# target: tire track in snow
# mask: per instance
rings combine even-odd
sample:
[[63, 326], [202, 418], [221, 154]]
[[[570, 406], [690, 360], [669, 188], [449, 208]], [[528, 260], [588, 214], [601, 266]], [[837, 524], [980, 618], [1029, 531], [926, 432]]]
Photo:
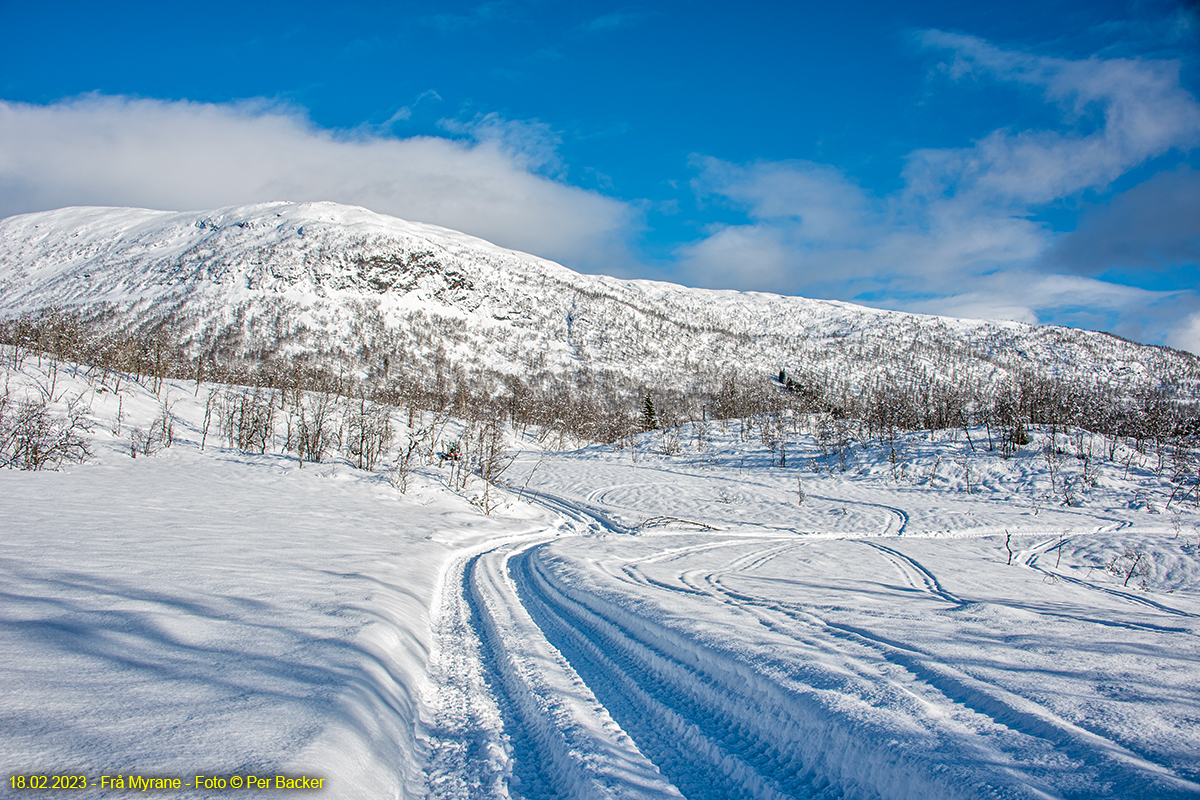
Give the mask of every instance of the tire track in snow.
[[684, 585], [672, 585], [644, 574], [640, 565], [660, 562], [714, 549], [744, 545], [745, 541], [720, 541], [682, 547], [669, 548], [643, 560], [640, 564], [623, 564], [620, 568], [620, 575], [607, 572], [619, 581], [645, 587], [651, 586], [670, 591], [702, 595], [706, 594]]
[[531, 550], [513, 563], [523, 600], [536, 621], [594, 689], [610, 711], [689, 800], [820, 798], [841, 796], [838, 791], [812, 774], [796, 769], [789, 759], [772, 759], [772, 743], [731, 712], [730, 705], [760, 705], [740, 691], [697, 668], [702, 658], [682, 659], [643, 641], [554, 585], [536, 562], [537, 550]]
[[477, 641], [469, 632], [473, 630], [463, 587], [464, 559], [457, 559], [447, 567], [436, 624], [435, 650], [430, 657], [430, 675], [436, 687], [429, 687], [425, 704], [432, 718], [424, 723], [424, 739], [428, 749], [425, 769], [429, 794], [433, 798], [486, 797], [505, 798], [504, 779], [508, 759], [499, 722], [500, 712], [485, 684], [485, 672]]
[[[653, 556], [644, 559], [638, 564], [621, 564], [619, 575], [609, 571], [605, 571], [619, 581], [645, 587], [654, 587], [670, 591], [705, 596], [709, 593], [689, 585], [685, 576], [681, 576], [679, 585], [674, 585], [646, 575], [642, 570], [642, 566], [717, 549], [751, 546], [757, 544], [770, 544], [778, 539], [747, 540], [739, 538], [734, 540], [727, 540], [666, 549]], [[757, 559], [762, 552], [768, 552], [755, 565], [766, 562], [778, 552], [800, 546], [789, 538], [787, 542], [764, 551], [755, 551], [746, 556], [739, 557], [734, 563], [740, 563], [747, 559]]]
[[506, 777], [510, 789], [520, 798], [553, 797], [562, 786], [556, 784], [556, 776], [546, 769], [554, 760], [553, 755], [547, 752], [547, 743], [537, 735], [539, 719], [536, 708], [531, 708], [530, 698], [512, 674], [512, 665], [504, 661], [505, 653], [499, 640], [501, 635], [487, 606], [487, 602], [479, 583], [479, 554], [470, 559], [464, 570], [462, 587], [469, 609], [471, 627], [479, 641], [485, 677], [503, 719], [511, 763]]
[[753, 667], [660, 625], [632, 610], [558, 581], [541, 563], [541, 547], [531, 549], [512, 562], [519, 592], [533, 618], [645, 752], [680, 789], [692, 800], [736, 798], [961, 797], [959, 790], [929, 769], [924, 757], [910, 762], [885, 740], [858, 732], [853, 720], [823, 706], [813, 693], [792, 691]]
[[[1080, 723], [1069, 721], [1035, 701], [969, 675], [949, 665], [939, 662], [928, 654], [861, 628], [821, 620], [831, 629], [850, 639], [879, 649], [891, 663], [900, 664], [952, 701], [1010, 728], [1050, 743], [1054, 748], [1098, 769], [1104, 781], [1120, 786], [1146, 787], [1122, 796], [1154, 798], [1185, 798], [1200, 795], [1200, 784], [1181, 778], [1165, 767]], [[1107, 761], [1097, 764], [1094, 754], [1102, 756]]]
[[[635, 533], [608, 519], [602, 505], [606, 496], [614, 490], [632, 487], [649, 487], [658, 488], [662, 486], [661, 476], [665, 474], [685, 479], [729, 484], [740, 489], [755, 487], [772, 493], [793, 494], [793, 489], [785, 489], [775, 482], [768, 482], [744, 476], [699, 475], [692, 471], [671, 468], [665, 465], [654, 467], [657, 479], [613, 484], [589, 492], [582, 501], [553, 497], [557, 509], [573, 508], [595, 516], [614, 532]], [[870, 501], [828, 497], [823, 495], [807, 494], [807, 498], [843, 506], [851, 505], [883, 510], [895, 518], [878, 535], [903, 535], [909, 525], [910, 517], [907, 511], [898, 507]], [[754, 526], [761, 530], [798, 533], [795, 526], [760, 524]]]
[[833, 498], [825, 496], [812, 494], [807, 496], [833, 504], [866, 506], [881, 509], [890, 513], [896, 517], [898, 523], [893, 533], [891, 524], [882, 532], [876, 535], [882, 536], [891, 535], [902, 536], [910, 521], [909, 513], [900, 508], [884, 504], [858, 500], [852, 500], [840, 498]]
[[[1110, 587], [1098, 585], [1092, 582], [1060, 573], [1056, 570], [1049, 570], [1038, 565], [1039, 558], [1049, 552], [1060, 539], [1056, 537], [1045, 542], [1035, 545], [1029, 555], [1022, 559], [1023, 564], [1055, 580], [1060, 580], [1119, 599], [1126, 602], [1184, 618], [1196, 618], [1200, 615], [1184, 611], [1133, 593]], [[1134, 626], [1156, 630], [1168, 630], [1186, 632], [1186, 629], [1167, 629], [1156, 626], [1144, 626]], [[1075, 536], [1062, 539], [1063, 545], [1072, 540]]]
[[[458, 573], [460, 640], [448, 643], [453, 650], [475, 650], [474, 669], [439, 677], [458, 683], [459, 705], [485, 694], [492, 713], [470, 713], [457, 708], [429, 727], [432, 744], [430, 787], [433, 797], [520, 798], [524, 800], [679, 800], [680, 795], [633, 744], [562, 656], [550, 645], [521, 604], [509, 573], [509, 561], [548, 535], [504, 544], [462, 558]], [[457, 735], [471, 740], [466, 747], [445, 740]], [[474, 764], [472, 753], [491, 763]]]
[[[913, 558], [890, 547], [868, 540], [854, 540], [879, 552], [898, 570], [912, 588], [920, 592], [936, 596], [952, 605], [961, 606], [965, 604], [963, 600], [944, 588], [933, 573]], [[912, 576], [913, 571], [919, 576], [915, 581]], [[918, 579], [922, 585], [918, 587]]]
[[[700, 797], [818, 796], [814, 792], [891, 796], [881, 784], [868, 791], [837, 784], [837, 768], [827, 768], [831, 740], [839, 738], [838, 719], [821, 717], [782, 687], [698, 643], [640, 616], [637, 611], [560, 582], [539, 565], [537, 548], [513, 563], [522, 599], [550, 637], [651, 756], [686, 792], [694, 786]], [[680, 586], [645, 576], [635, 564], [620, 568], [619, 582], [668, 592], [704, 595], [757, 617], [765, 627], [858, 665], [858, 675], [878, 681], [877, 665], [889, 665], [900, 678], [888, 681], [893, 688], [966, 725], [973, 733], [962, 734], [959, 747], [978, 750], [973, 763], [989, 764], [1004, 796], [1057, 796], [1037, 774], [1049, 774], [1041, 767], [1062, 750], [1103, 785], [1137, 787], [1129, 797], [1191, 797], [1200, 793], [1200, 787], [1103, 735], [1063, 718], [1035, 701], [964, 673], [926, 653], [850, 625], [831, 623], [798, 607], [727, 589], [721, 576], [750, 569], [786, 552], [789, 546], [775, 545], [741, 556], [720, 572], [680, 569]], [[958, 607], [965, 602], [941, 585], [936, 576], [916, 560], [882, 544], [873, 548], [896, 567], [914, 589]], [[775, 751], [791, 749], [792, 764], [802, 764], [808, 775], [832, 775], [833, 781], [797, 791], [775, 778], [771, 762], [757, 760], [758, 742], [770, 739]], [[752, 717], [785, 721], [824, 743], [818, 751], [799, 751], [788, 737], [796, 728], [758, 737]], [[814, 497], [829, 502], [877, 507], [891, 512], [896, 519], [884, 532], [904, 533], [909, 517], [903, 510], [875, 503]], [[897, 795], [922, 796], [919, 779], [893, 785]], [[930, 786], [924, 796], [948, 796], [951, 786]], [[688, 752], [660, 732], [664, 729], [684, 737]], [[654, 562], [687, 556], [681, 551], [652, 556]], [[1025, 562], [1037, 570], [1036, 553]], [[714, 545], [699, 545], [685, 550], [703, 551]], [[893, 778], [905, 765], [892, 763]], [[746, 545], [745, 540], [714, 546]]]
[[[709, 582], [712, 593], [732, 603], [755, 607], [770, 614], [780, 615], [805, 629], [808, 635], [800, 635], [790, 626], [764, 619], [764, 625], [784, 633], [809, 646], [822, 641], [852, 661], [862, 658], [839, 648], [833, 640], [838, 639], [874, 651], [879, 661], [901, 667], [914, 679], [927, 687], [921, 695], [940, 695], [944, 706], [958, 705], [981, 718], [1046, 742], [1052, 747], [1096, 768], [1104, 780], [1116, 785], [1146, 786], [1145, 792], [1128, 796], [1150, 798], [1193, 797], [1200, 793], [1200, 785], [1180, 777], [1169, 769], [1080, 724], [1065, 719], [1041, 704], [969, 675], [919, 650], [855, 626], [828, 621], [810, 610], [725, 587], [715, 573]], [[892, 680], [894, 687], [912, 695], [912, 689]], [[958, 598], [950, 599], [936, 590], [938, 596], [956, 605], [963, 604]], [[1106, 759], [1097, 765], [1096, 753]], [[1029, 777], [1031, 786], [1039, 782]]]
[[[790, 552], [804, 545], [793, 542], [776, 545], [741, 556], [733, 560], [723, 571], [740, 571], [756, 568], [768, 562], [784, 552]], [[679, 580], [684, 586], [683, 590], [694, 594], [711, 597], [716, 597], [708, 587], [718, 573], [701, 570], [689, 570], [679, 574]], [[715, 598], [733, 606], [738, 604], [726, 598]], [[745, 543], [725, 543], [730, 547]]]

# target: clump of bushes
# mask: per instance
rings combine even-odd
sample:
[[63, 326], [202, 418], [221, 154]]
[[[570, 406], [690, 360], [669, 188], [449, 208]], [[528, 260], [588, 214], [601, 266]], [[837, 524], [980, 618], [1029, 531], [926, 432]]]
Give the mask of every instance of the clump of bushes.
[[67, 462], [80, 462], [92, 456], [86, 435], [92, 428], [87, 415], [88, 409], [77, 401], [68, 401], [60, 411], [45, 392], [35, 397], [20, 397], [6, 384], [0, 395], [0, 466], [12, 469], [30, 470], [57, 469]]

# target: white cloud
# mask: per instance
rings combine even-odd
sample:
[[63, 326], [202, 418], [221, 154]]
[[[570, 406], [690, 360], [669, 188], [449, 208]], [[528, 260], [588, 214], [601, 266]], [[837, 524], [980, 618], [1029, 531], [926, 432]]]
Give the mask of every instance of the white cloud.
[[980, 74], [1041, 89], [1046, 101], [1060, 106], [1068, 122], [1085, 123], [1094, 112], [1102, 118], [1093, 131], [994, 131], [969, 148], [915, 151], [905, 172], [909, 190], [929, 198], [951, 193], [961, 200], [969, 197], [979, 204], [1007, 208], [1047, 202], [1092, 187], [1103, 187], [1134, 166], [1174, 148], [1188, 149], [1200, 143], [1200, 105], [1180, 84], [1178, 62], [1119, 58], [1072, 60], [1031, 55], [1018, 51], [1000, 49], [978, 38], [928, 30], [919, 38], [928, 47], [950, 50], [955, 58], [944, 69], [953, 77]]
[[711, 158], [693, 158], [693, 164], [703, 169], [692, 185], [703, 195], [720, 195], [747, 207], [752, 217], [765, 220], [794, 220], [797, 233], [806, 241], [828, 243], [849, 243], [860, 235], [863, 227], [878, 224], [872, 205], [864, 191], [836, 168], [808, 161], [758, 162], [747, 165], [737, 165]]
[[72, 205], [124, 205], [176, 210], [191, 210], [270, 200], [327, 200], [362, 205], [376, 211], [465, 231], [498, 243], [592, 270], [625, 258], [623, 243], [635, 216], [627, 205], [534, 172], [545, 164], [554, 141], [534, 142], [526, 127], [525, 147], [518, 147], [520, 126], [485, 116], [480, 136], [469, 141], [426, 136], [401, 139], [369, 132], [337, 133], [314, 126], [297, 110], [261, 102], [214, 104], [90, 96], [44, 106], [0, 102], [0, 216]]
[[650, 16], [650, 12], [636, 6], [624, 8], [614, 12], [596, 17], [580, 26], [579, 30], [589, 33], [602, 33], [633, 26]]
[[873, 198], [834, 167], [807, 162], [760, 162], [742, 166], [709, 158], [696, 161], [703, 169], [693, 185], [703, 197], [723, 197], [746, 209], [753, 223], [718, 227], [706, 238], [678, 249], [677, 255], [690, 281], [703, 285], [736, 288], [750, 284], [749, 273], [764, 281], [755, 287], [772, 291], [845, 296], [847, 283], [867, 290], [885, 282], [894, 290], [923, 291], [931, 284], [955, 280], [972, 271], [990, 270], [1032, 259], [1045, 248], [1047, 234], [1037, 225], [1023, 218], [973, 213], [957, 203], [906, 204], [903, 198]]
[[417, 19], [422, 24], [436, 29], [443, 33], [449, 33], [490, 24], [511, 18], [516, 10], [513, 3], [501, 0], [497, 2], [486, 2], [470, 8], [464, 13], [443, 13], [424, 16]]
[[1200, 356], [1200, 310], [1183, 320], [1171, 331], [1166, 340], [1167, 344], [1175, 348], [1188, 351]]
[[1049, 255], [1053, 263], [1060, 264], [1074, 271], [1095, 274], [1111, 268], [1163, 270], [1179, 264], [1200, 263], [1200, 171], [1185, 168], [1161, 173], [1115, 197], [1109, 204], [1097, 207], [1084, 214], [1075, 230], [1059, 239]]
[[1044, 322], [1051, 316], [1078, 314], [1097, 315], [1137, 311], [1169, 300], [1180, 293], [1148, 290], [1119, 285], [1080, 276], [1058, 275], [1044, 275], [1018, 270], [981, 277], [966, 291], [954, 292], [938, 297], [912, 301], [902, 304], [905, 309], [916, 312], [978, 318], [1007, 319], [1032, 323]]
[[701, 241], [679, 251], [691, 284], [745, 290], [771, 290], [787, 282], [792, 268], [794, 252], [781, 238], [781, 232], [776, 228], [768, 226], [728, 226], [716, 230]]
[[738, 165], [712, 158], [693, 158], [693, 163], [702, 169], [692, 186], [702, 198], [720, 197], [746, 208], [753, 224], [717, 226], [703, 239], [679, 248], [676, 254], [681, 273], [693, 284], [723, 288], [754, 289], [792, 294], [802, 287], [820, 293], [825, 278], [835, 276], [838, 282], [868, 276], [875, 267], [870, 249], [883, 230], [878, 204], [873, 204], [865, 192], [833, 167], [804, 161], [766, 162]]
[[[685, 279], [702, 285], [739, 287], [757, 279], [773, 291], [834, 297], [886, 297], [893, 308], [911, 296], [925, 299], [906, 303], [909, 310], [1026, 321], [1051, 320], [1128, 331], [1151, 331], [1150, 340], [1162, 341], [1164, 321], [1188, 312], [1195, 293], [1154, 293], [1081, 277], [1044, 274], [1046, 257], [1059, 237], [1031, 217], [1042, 204], [1103, 188], [1133, 168], [1174, 148], [1187, 150], [1200, 144], [1200, 103], [1180, 86], [1178, 63], [1132, 59], [1060, 59], [998, 48], [976, 38], [931, 31], [920, 37], [925, 46], [949, 50], [953, 59], [942, 67], [954, 79], [970, 74], [1035, 87], [1062, 115], [1060, 130], [991, 131], [969, 147], [915, 150], [906, 161], [903, 189], [887, 197], [872, 196], [834, 166], [797, 161], [733, 164], [710, 158], [693, 159], [700, 172], [693, 186], [702, 199], [720, 198], [745, 210], [750, 224], [725, 226], [676, 251]], [[1172, 219], [1169, 227], [1180, 236], [1191, 235], [1195, 227]]]
[[474, 119], [467, 121], [448, 119], [439, 120], [439, 127], [451, 133], [470, 136], [475, 142], [495, 144], [521, 168], [558, 178], [563, 176], [566, 169], [557, 151], [562, 142], [561, 136], [547, 124], [536, 120], [508, 120], [493, 112], [477, 115]]

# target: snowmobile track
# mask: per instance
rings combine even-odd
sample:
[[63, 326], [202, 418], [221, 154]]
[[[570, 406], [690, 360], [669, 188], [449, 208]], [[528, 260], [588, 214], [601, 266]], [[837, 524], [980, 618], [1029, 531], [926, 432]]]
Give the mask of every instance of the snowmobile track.
[[629, 616], [624, 621], [634, 632], [595, 610], [595, 598], [579, 598], [575, 592], [554, 583], [538, 562], [538, 548], [533, 548], [513, 558], [512, 571], [524, 604], [550, 641], [562, 652], [626, 731], [688, 798], [830, 798], [842, 796], [839, 790], [804, 766], [795, 741], [781, 736], [772, 722], [807, 728], [800, 719], [779, 719], [788, 713], [774, 696], [696, 646]]
[[[1061, 717], [1042, 705], [938, 662], [930, 655], [855, 626], [832, 622], [805, 608], [724, 587], [718, 572], [704, 576], [706, 584], [714, 599], [767, 614], [762, 623], [795, 638], [801, 644], [839, 650], [838, 640], [873, 651], [881, 661], [902, 667], [918, 683], [971, 714], [1043, 741], [1055, 750], [1082, 755], [1087, 751], [1104, 755], [1103, 777], [1115, 785], [1155, 786], [1155, 790], [1137, 797], [1188, 797], [1200, 795], [1200, 786], [1179, 776], [1100, 733]], [[861, 542], [897, 557], [929, 579], [931, 593], [959, 607], [965, 602], [942, 589], [934, 576], [917, 562], [887, 547], [865, 541]], [[1035, 785], [1040, 782], [1028, 775], [1017, 782]], [[800, 626], [799, 630], [778, 620], [779, 616]]]

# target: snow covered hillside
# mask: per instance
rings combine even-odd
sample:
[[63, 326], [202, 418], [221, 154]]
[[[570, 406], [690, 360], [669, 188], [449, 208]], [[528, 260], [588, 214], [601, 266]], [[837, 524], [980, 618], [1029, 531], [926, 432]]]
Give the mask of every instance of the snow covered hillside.
[[453, 232], [331, 204], [272, 203], [203, 213], [77, 208], [0, 220], [0, 467], [0, 750], [10, 771], [4, 791], [23, 796], [46, 776], [84, 776], [76, 797], [122, 797], [143, 778], [180, 779], [179, 797], [272, 796], [281, 781], [319, 781], [324, 798], [564, 798], [1005, 798], [1184, 798], [1200, 793], [1200, 460], [1200, 361], [1187, 354], [1084, 331], [898, 314], [838, 303], [587, 276]]
[[772, 376], [781, 369], [814, 383], [855, 391], [879, 379], [921, 386], [993, 386], [1026, 372], [1108, 391], [1167, 384], [1193, 399], [1200, 384], [1200, 360], [1190, 354], [1136, 344], [1104, 334], [1007, 322], [950, 319], [882, 311], [844, 303], [763, 294], [690, 289], [670, 284], [578, 274], [552, 262], [501, 248], [457, 232], [330, 203], [269, 203], [197, 213], [176, 213], [120, 208], [70, 208], [0, 220], [0, 316], [12, 316], [53, 306], [79, 310], [116, 328], [152, 330], [164, 322], [186, 342], [192, 354], [220, 356], [314, 353], [352, 359], [356, 368], [387, 375], [402, 370], [431, 375], [439, 369], [481, 370], [533, 379], [538, 375], [607, 375], [654, 388], [716, 382], [729, 371]]
[[[1182, 798], [1200, 795], [1200, 517], [1191, 476], [1168, 468], [1181, 454], [1125, 440], [1093, 440], [1084, 431], [1035, 426], [1015, 452], [987, 447], [984, 430], [929, 431], [831, 444], [820, 433], [828, 415], [789, 415], [765, 442], [766, 418], [700, 422], [641, 434], [629, 443], [556, 452], [543, 449], [537, 428], [499, 431], [508, 458], [485, 484], [480, 423], [414, 409], [388, 409], [387, 445], [371, 470], [337, 457], [301, 464], [289, 442], [321, 398], [173, 380], [147, 380], [9, 351], [2, 352], [5, 375], [0, 434], [31, 409], [74, 421], [91, 458], [56, 471], [0, 470], [0, 748], [9, 772], [2, 792], [46, 774], [84, 775], [91, 785], [71, 797], [124, 797], [130, 790], [100, 788], [102, 776], [177, 776], [185, 786], [175, 797], [226, 796], [195, 785], [197, 774], [244, 787], [248, 775], [320, 778], [329, 798]], [[272, 414], [262, 437], [242, 440], [222, 415], [265, 406], [235, 404], [265, 399]], [[463, 443], [463, 461], [440, 460], [449, 439]], [[348, 420], [363, 399], [336, 399]], [[275, 790], [238, 789], [244, 796], [275, 796]]]

